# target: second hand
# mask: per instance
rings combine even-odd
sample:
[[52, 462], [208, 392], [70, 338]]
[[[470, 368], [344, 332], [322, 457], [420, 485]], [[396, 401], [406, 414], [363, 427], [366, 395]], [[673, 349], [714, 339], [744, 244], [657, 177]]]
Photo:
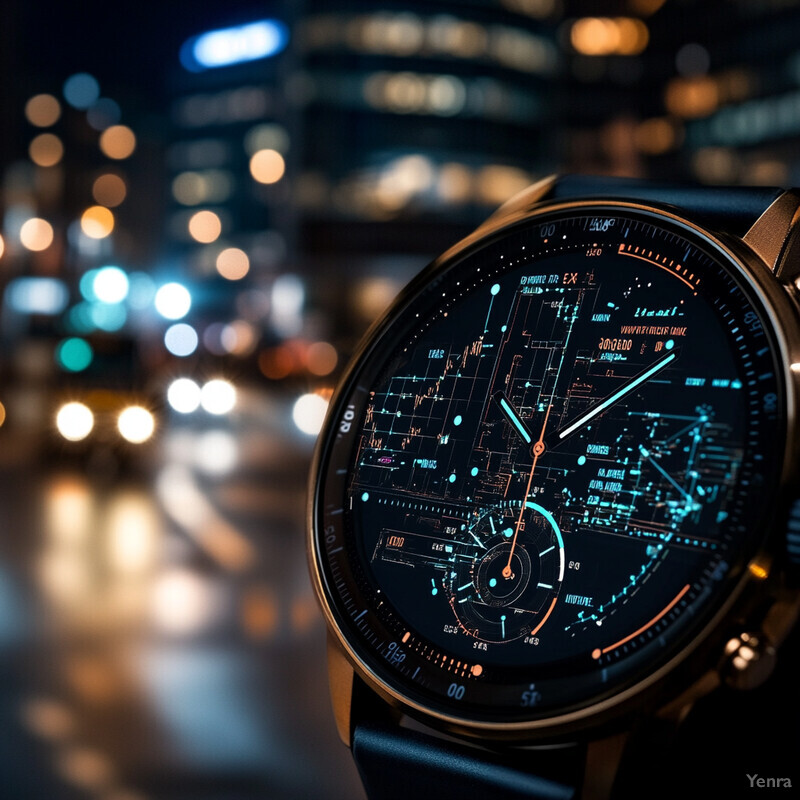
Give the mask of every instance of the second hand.
[[511, 565], [520, 528], [532, 482], [533, 477], [539, 457], [545, 451], [544, 436], [552, 404], [552, 402], [548, 407], [540, 434], [539, 439], [533, 444], [532, 451], [534, 457], [525, 492], [511, 545], [508, 562], [502, 571], [502, 575], [505, 579], [509, 579], [513, 577]]

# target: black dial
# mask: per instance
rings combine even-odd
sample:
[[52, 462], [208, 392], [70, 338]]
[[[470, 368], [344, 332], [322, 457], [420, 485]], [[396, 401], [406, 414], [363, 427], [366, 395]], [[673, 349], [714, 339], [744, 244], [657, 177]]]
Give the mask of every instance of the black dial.
[[777, 352], [763, 307], [732, 258], [691, 229], [650, 212], [610, 207], [558, 212], [516, 226], [432, 269], [412, 287], [374, 336], [340, 393], [321, 450], [316, 506], [316, 550], [331, 612], [352, 650], [394, 693], [453, 717], [503, 721], [533, 719], [581, 708], [640, 681], [682, 650], [721, 606], [763, 538], [762, 518], [781, 467], [784, 394]]

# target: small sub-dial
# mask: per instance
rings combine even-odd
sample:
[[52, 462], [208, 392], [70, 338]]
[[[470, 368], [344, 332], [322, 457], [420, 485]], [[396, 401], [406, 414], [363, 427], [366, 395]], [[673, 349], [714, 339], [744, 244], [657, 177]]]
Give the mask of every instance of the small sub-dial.
[[524, 636], [536, 635], [552, 612], [564, 577], [565, 561], [563, 541], [558, 525], [550, 512], [539, 504], [528, 500], [523, 509], [519, 502], [504, 504], [479, 514], [463, 533], [470, 555], [464, 549], [456, 558], [445, 584], [450, 604], [462, 628], [477, 639], [494, 643], [508, 642]]

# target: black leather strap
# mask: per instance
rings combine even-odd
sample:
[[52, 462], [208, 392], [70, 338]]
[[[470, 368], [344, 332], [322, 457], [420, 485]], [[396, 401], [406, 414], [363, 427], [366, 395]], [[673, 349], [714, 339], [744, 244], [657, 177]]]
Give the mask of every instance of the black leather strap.
[[777, 187], [730, 187], [672, 184], [613, 177], [573, 175], [564, 175], [557, 180], [550, 195], [552, 199], [599, 198], [641, 201], [661, 206], [677, 208], [704, 225], [715, 231], [726, 231], [735, 235], [743, 236], [759, 216], [784, 190]]
[[539, 751], [534, 759], [527, 751], [492, 753], [402, 728], [391, 723], [363, 722], [355, 727], [352, 750], [369, 800], [421, 800], [426, 797], [441, 800], [458, 800], [502, 798], [506, 800], [569, 800], [577, 796], [575, 786], [579, 785], [582, 770], [577, 758], [573, 758], [574, 772], [572, 786], [566, 782], [536, 774], [531, 769], [533, 762], [541, 768], [544, 761], [549, 760], [552, 772], [568, 770], [567, 758], [578, 754], [553, 751], [549, 756]]

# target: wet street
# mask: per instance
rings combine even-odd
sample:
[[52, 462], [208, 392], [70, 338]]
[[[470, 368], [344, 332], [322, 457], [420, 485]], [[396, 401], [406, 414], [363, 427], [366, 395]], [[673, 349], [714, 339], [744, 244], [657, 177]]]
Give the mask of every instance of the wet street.
[[336, 735], [328, 701], [324, 626], [307, 575], [304, 541], [306, 478], [313, 439], [291, 424], [291, 404], [256, 391], [241, 392], [236, 412], [222, 419], [210, 415], [165, 419], [158, 438], [128, 465], [109, 452], [83, 452], [75, 458], [64, 444], [33, 443], [4, 430], [0, 450], [4, 527], [0, 543], [0, 646], [3, 654], [0, 705], [0, 797], [36, 800], [227, 800], [315, 798], [354, 800], [363, 795], [348, 753]]

